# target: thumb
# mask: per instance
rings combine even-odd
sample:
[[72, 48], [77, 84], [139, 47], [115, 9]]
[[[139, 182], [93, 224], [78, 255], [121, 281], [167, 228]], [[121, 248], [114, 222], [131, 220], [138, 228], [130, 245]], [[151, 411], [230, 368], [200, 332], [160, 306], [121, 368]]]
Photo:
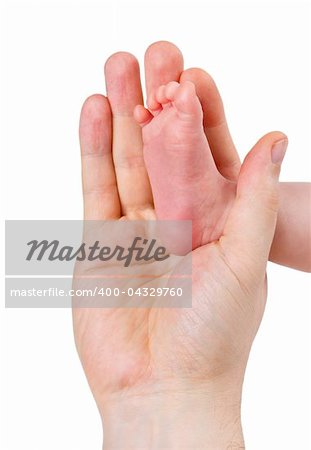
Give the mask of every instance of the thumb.
[[279, 177], [281, 165], [288, 143], [287, 138], [283, 133], [273, 132], [262, 137], [248, 154], [243, 162], [238, 179], [236, 199], [227, 221], [221, 243], [229, 255], [237, 255], [241, 263], [253, 264], [257, 267], [265, 268], [274, 234], [277, 218], [279, 194]]

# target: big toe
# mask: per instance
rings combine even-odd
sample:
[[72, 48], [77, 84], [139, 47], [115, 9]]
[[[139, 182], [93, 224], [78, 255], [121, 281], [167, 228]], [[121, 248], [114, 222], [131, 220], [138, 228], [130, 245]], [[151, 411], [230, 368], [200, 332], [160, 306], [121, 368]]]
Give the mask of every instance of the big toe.
[[199, 100], [196, 94], [195, 86], [191, 81], [186, 81], [181, 83], [175, 95], [174, 104], [176, 108], [181, 114], [181, 118], [203, 118], [203, 114], [201, 105]]

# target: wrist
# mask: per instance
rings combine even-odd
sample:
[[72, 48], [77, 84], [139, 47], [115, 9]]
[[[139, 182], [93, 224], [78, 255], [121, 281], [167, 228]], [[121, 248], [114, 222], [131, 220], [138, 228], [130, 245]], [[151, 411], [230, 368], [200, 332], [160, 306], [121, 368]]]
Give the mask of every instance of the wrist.
[[212, 386], [200, 383], [200, 385], [191, 385], [175, 388], [159, 385], [150, 392], [135, 391], [119, 393], [109, 396], [101, 410], [104, 432], [104, 449], [125, 449], [129, 450], [144, 449], [184, 449], [237, 450], [244, 449], [242, 430], [240, 416], [241, 392], [239, 388], [220, 385]]

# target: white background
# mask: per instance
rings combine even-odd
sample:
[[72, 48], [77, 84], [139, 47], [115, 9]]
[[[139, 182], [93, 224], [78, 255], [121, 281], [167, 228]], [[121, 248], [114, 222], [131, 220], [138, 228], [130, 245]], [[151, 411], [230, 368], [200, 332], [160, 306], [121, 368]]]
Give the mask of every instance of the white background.
[[[11, 219], [81, 219], [82, 208], [78, 138], [77, 131], [80, 106], [90, 93], [104, 92], [103, 66], [105, 59], [114, 51], [125, 50], [134, 53], [142, 62], [144, 50], [151, 42], [162, 39], [173, 41], [183, 50], [186, 66], [202, 66], [214, 76], [223, 96], [232, 133], [242, 157], [263, 133], [277, 129], [288, 133], [290, 143], [282, 174], [282, 180], [310, 181], [310, 19], [308, 7], [304, 3], [233, 2], [200, 3], [193, 0], [186, 2], [86, 2], [43, 2], [7, 3], [4, 11], [2, 44], [5, 73], [2, 85], [2, 120], [6, 128], [2, 148], [6, 163], [2, 179], [7, 196], [5, 217]], [[75, 351], [69, 310], [5, 310], [1, 315], [2, 344], [6, 355], [2, 360], [6, 365], [6, 413], [8, 417], [8, 434], [0, 449], [11, 450], [93, 450], [101, 448], [101, 427], [99, 417]], [[248, 450], [307, 450], [310, 446], [308, 429], [310, 384], [310, 292], [309, 275], [269, 264], [269, 298], [265, 316], [252, 351], [245, 382], [243, 413], [244, 430]]]

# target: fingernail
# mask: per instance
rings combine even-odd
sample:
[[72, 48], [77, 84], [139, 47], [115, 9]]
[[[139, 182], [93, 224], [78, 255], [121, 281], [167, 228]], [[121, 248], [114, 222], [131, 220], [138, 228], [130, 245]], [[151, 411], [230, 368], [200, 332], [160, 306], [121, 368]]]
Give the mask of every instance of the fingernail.
[[272, 163], [277, 164], [281, 164], [284, 158], [288, 144], [288, 140], [287, 139], [283, 139], [281, 140], [276, 142], [273, 146], [271, 150], [271, 157]]

